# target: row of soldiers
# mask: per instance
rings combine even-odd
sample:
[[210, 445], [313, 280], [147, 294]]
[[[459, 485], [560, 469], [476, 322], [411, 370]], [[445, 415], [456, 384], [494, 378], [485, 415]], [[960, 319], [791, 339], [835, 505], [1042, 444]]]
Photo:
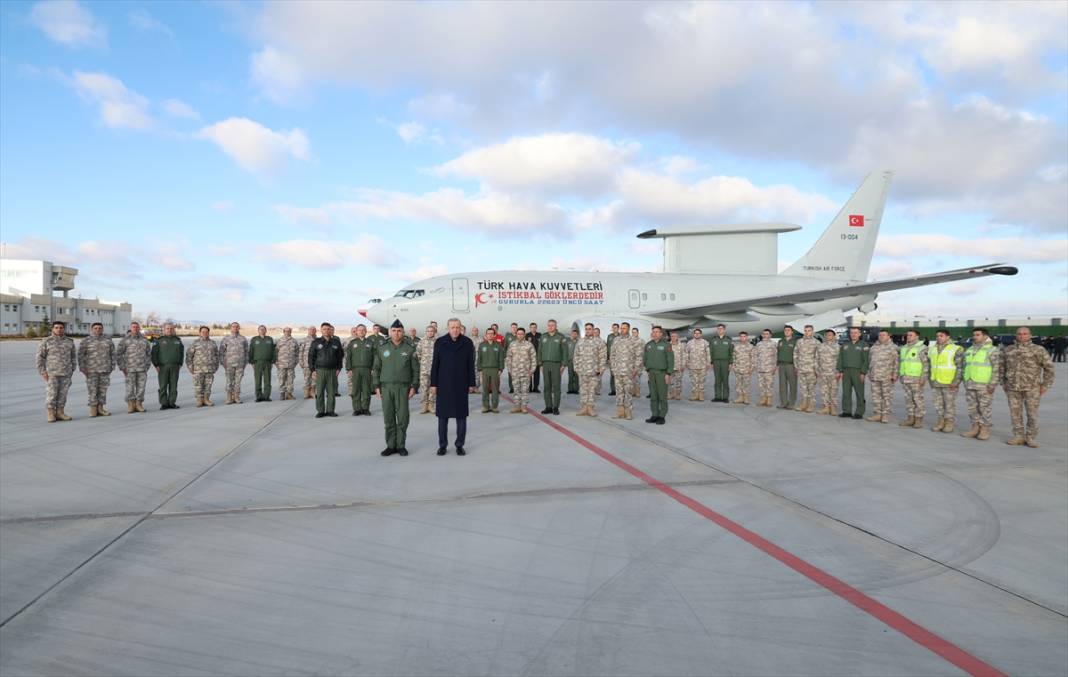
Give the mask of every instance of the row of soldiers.
[[[503, 336], [494, 325], [481, 337], [472, 329], [484, 413], [498, 412], [501, 372], [509, 371], [509, 391], [515, 394], [513, 413], [525, 413], [539, 375], [544, 376], [544, 414], [559, 414], [563, 370], [569, 370], [569, 390], [580, 394], [579, 416], [595, 416], [604, 371], [610, 371], [610, 395], [616, 396], [616, 418], [633, 420], [633, 399], [640, 394], [641, 374], [647, 373], [651, 414], [646, 422], [664, 424], [669, 400], [681, 399], [684, 374], [690, 375], [692, 401], [704, 401], [708, 371], [714, 373], [714, 402], [729, 403], [730, 375], [735, 376], [736, 404], [747, 405], [755, 371], [761, 406], [772, 407], [776, 377], [780, 408], [859, 419], [866, 413], [865, 382], [871, 381], [872, 411], [868, 421], [889, 423], [894, 385], [900, 380], [907, 404], [903, 427], [924, 428], [925, 388], [929, 385], [938, 419], [931, 430], [947, 433], [955, 431], [957, 393], [963, 384], [971, 426], [964, 437], [989, 440], [993, 394], [998, 383], [1005, 391], [1014, 425], [1008, 444], [1037, 446], [1039, 400], [1053, 382], [1053, 368], [1047, 352], [1032, 342], [1029, 328], [1020, 327], [1013, 345], [997, 349], [984, 329], [975, 329], [971, 346], [962, 349], [942, 330], [928, 347], [910, 330], [905, 346], [896, 346], [884, 330], [872, 346], [861, 340], [859, 328], [851, 328], [848, 340], [840, 345], [836, 331], [826, 330], [821, 341], [808, 324], [799, 337], [788, 324], [777, 342], [768, 328], [754, 345], [744, 331], [733, 341], [721, 323], [710, 340], [698, 328], [684, 344], [676, 331], [666, 338], [661, 327], [653, 327], [652, 340], [645, 341], [626, 322], [614, 324], [606, 341], [591, 323], [565, 337], [551, 320], [544, 334], [533, 323], [529, 332], [515, 324]], [[264, 325], [250, 341], [240, 334], [240, 325], [232, 323], [229, 335], [216, 343], [205, 326], [187, 350], [168, 324], [160, 338], [150, 344], [136, 323], [116, 347], [98, 322], [76, 350], [59, 321], [38, 349], [37, 368], [48, 383], [46, 401], [48, 421], [71, 419], [64, 410], [70, 379], [77, 363], [88, 381], [90, 416], [109, 415], [105, 407], [110, 374], [116, 367], [125, 374], [128, 412], [142, 411], [147, 370], [153, 365], [158, 372], [160, 408], [177, 408], [177, 377], [183, 362], [193, 377], [197, 406], [213, 406], [210, 397], [214, 375], [221, 365], [226, 373], [227, 404], [241, 403], [241, 381], [246, 365], [253, 365], [257, 401], [270, 401], [272, 367], [278, 370], [282, 399], [293, 399], [295, 368], [303, 368], [305, 398], [316, 396], [318, 412], [333, 415], [337, 373], [346, 369], [354, 415], [369, 414], [375, 352], [388, 339], [376, 324], [370, 332], [359, 324], [343, 348], [327, 322], [321, 339], [310, 326], [306, 340], [297, 342], [288, 326], [278, 340], [268, 336]], [[433, 413], [435, 404], [429, 379], [437, 327], [432, 323], [421, 338], [413, 328], [404, 338], [418, 356], [421, 413]], [[308, 355], [315, 345], [336, 345], [340, 352], [331, 382], [317, 385]], [[818, 390], [823, 407], [816, 410]]]

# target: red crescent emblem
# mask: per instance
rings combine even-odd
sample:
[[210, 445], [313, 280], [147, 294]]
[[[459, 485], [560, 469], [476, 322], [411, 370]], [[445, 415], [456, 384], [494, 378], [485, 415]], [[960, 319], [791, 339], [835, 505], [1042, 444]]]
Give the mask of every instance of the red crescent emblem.
[[487, 303], [482, 298], [484, 294], [480, 292], [475, 295], [475, 303], [476, 307], [482, 304], [483, 304]]

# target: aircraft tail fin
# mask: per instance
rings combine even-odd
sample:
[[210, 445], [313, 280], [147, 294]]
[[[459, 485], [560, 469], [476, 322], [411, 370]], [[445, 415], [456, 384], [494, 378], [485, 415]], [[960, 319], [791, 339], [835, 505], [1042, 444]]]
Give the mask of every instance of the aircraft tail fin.
[[782, 275], [836, 280], [863, 281], [867, 278], [893, 173], [892, 171], [875, 171], [869, 174], [838, 213], [818, 240], [806, 254], [781, 273]]

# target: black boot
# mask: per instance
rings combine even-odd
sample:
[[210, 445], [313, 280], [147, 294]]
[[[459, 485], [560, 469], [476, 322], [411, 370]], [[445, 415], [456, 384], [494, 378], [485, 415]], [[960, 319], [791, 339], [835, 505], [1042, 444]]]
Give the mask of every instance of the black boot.
[[666, 421], [664, 417], [658, 417], [655, 422], [655, 423], [659, 425], [663, 425], [667, 422]]
[[844, 412], [840, 414], [839, 413], [838, 417], [843, 418], [850, 418], [853, 416], [849, 413]]
[[440, 447], [437, 451], [437, 456], [442, 456], [446, 455], [447, 451], [447, 447]]
[[465, 450], [461, 447], [458, 446], [456, 449], [456, 455], [461, 456], [465, 456], [466, 454]]
[[323, 418], [325, 415], [325, 413], [323, 412], [317, 412], [315, 416], [315, 418]]
[[544, 414], [551, 414], [552, 412], [552, 408], [548, 407], [546, 407], [539, 413]]
[[403, 447], [399, 448], [401, 449], [396, 450], [399, 455], [403, 457], [405, 457], [409, 455], [409, 453], [407, 449]]
[[384, 457], [390, 456], [391, 455], [396, 452], [396, 450], [388, 447], [382, 451], [380, 455]]
[[553, 408], [552, 412], [554, 416], [555, 415], [560, 415], [560, 412], [558, 408]]
[[645, 419], [646, 424], [647, 423], [655, 423], [658, 421], [658, 417], [652, 416], [649, 418]]

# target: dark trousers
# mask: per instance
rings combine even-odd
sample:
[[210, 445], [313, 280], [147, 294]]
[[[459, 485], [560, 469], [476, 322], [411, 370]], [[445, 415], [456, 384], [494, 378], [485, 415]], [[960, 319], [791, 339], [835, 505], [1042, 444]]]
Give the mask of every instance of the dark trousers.
[[568, 383], [567, 392], [571, 394], [575, 394], [579, 392], [579, 380], [578, 375], [573, 364], [568, 366]]
[[271, 393], [271, 369], [272, 365], [270, 361], [262, 360], [253, 363], [254, 371], [255, 396], [257, 400], [269, 398]]
[[162, 365], [159, 367], [158, 378], [159, 388], [158, 392], [160, 405], [171, 405], [175, 404], [177, 397], [177, 385], [180, 369], [180, 365]]
[[539, 391], [540, 377], [541, 370], [536, 368], [534, 371], [533, 381], [531, 391]]
[[544, 362], [542, 366], [544, 373], [544, 377], [546, 387], [544, 391], [543, 396], [546, 408], [559, 408], [561, 397], [561, 363], [557, 362]]
[[334, 413], [335, 403], [335, 398], [337, 390], [337, 373], [333, 368], [315, 369], [317, 376], [315, 380], [316, 408], [318, 413]]
[[616, 388], [616, 386], [614, 374], [613, 374], [611, 375], [610, 376], [610, 395], [615, 394]]
[[[457, 418], [455, 447], [463, 447], [465, 443], [467, 423], [467, 417]], [[438, 417], [438, 432], [439, 448], [447, 448], [448, 426], [449, 418]]]
[[[779, 396], [780, 406], [791, 408], [795, 406], [797, 398], [797, 382], [796, 369], [794, 363], [779, 363], [778, 367], [779, 375]], [[863, 391], [863, 385], [860, 390]]]
[[[855, 368], [844, 368], [842, 371], [842, 379], [841, 383], [842, 391], [842, 413], [851, 414], [855, 416], [863, 416], [866, 407], [865, 398], [865, 389], [864, 384], [861, 378], [860, 370]], [[856, 398], [856, 409], [853, 408], [853, 397], [854, 393]]]
[[714, 376], [714, 398], [720, 400], [725, 401], [729, 399], [730, 393], [729, 382], [730, 364], [730, 360], [712, 360]]

